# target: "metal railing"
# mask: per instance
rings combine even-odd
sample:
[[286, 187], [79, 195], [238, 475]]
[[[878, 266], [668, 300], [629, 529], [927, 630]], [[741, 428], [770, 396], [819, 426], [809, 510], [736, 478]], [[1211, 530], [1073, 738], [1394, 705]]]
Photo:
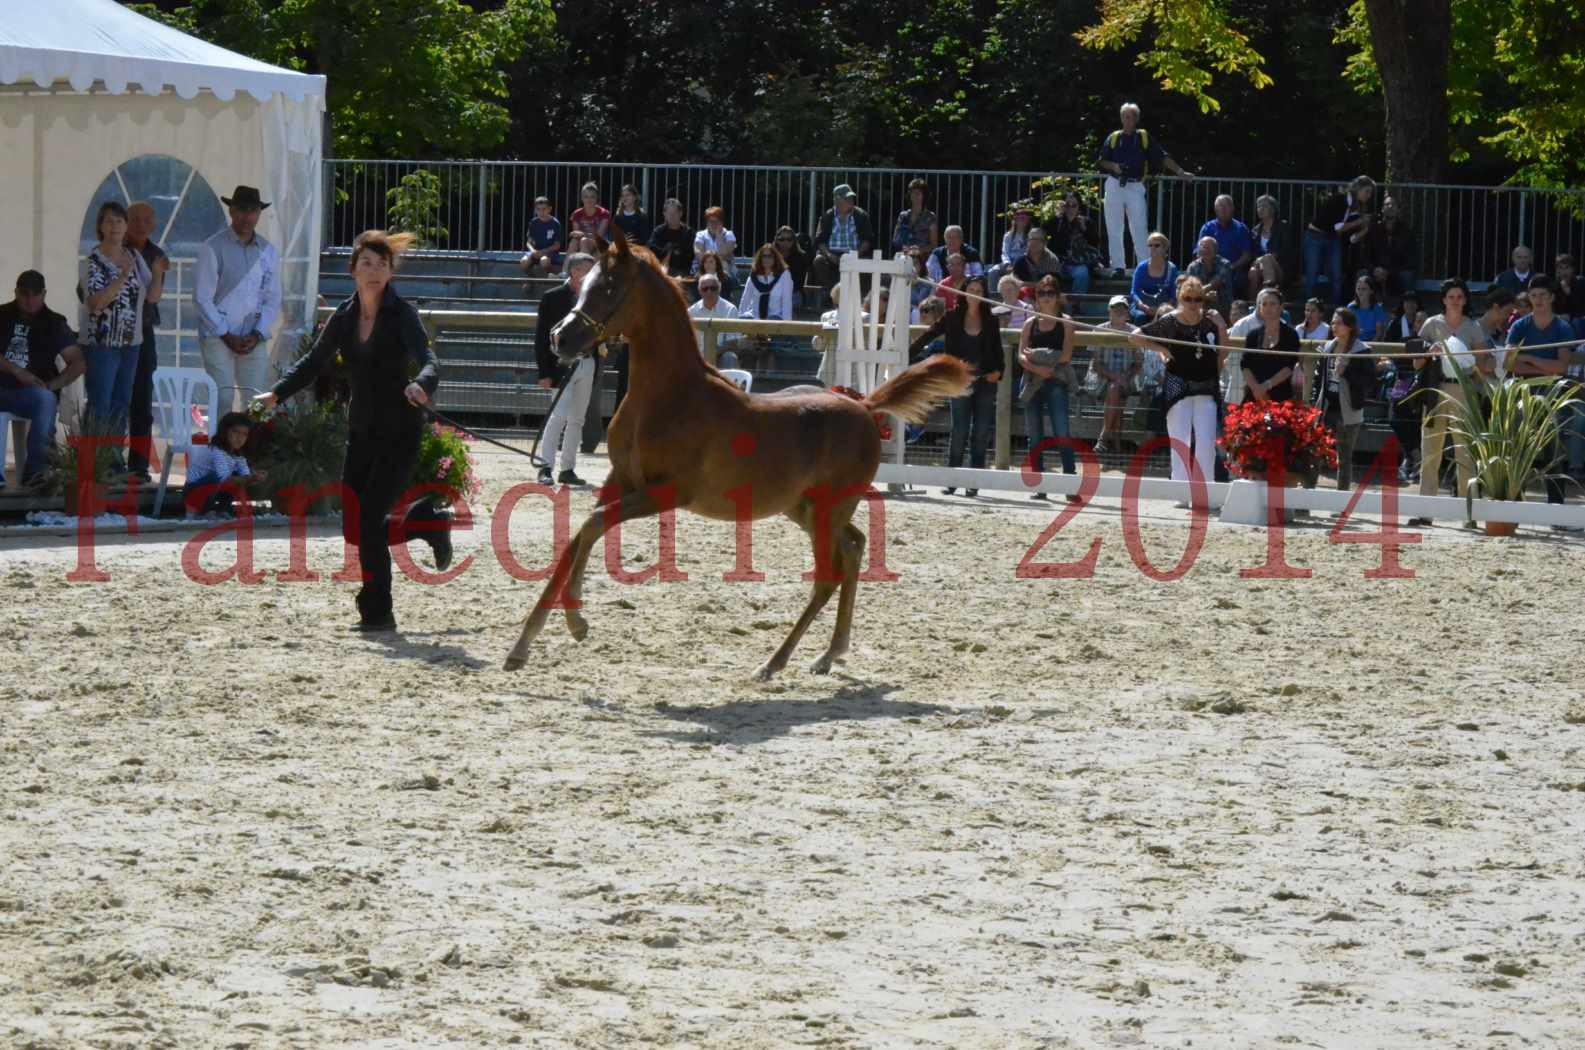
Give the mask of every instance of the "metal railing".
[[[426, 225], [442, 230], [430, 247], [469, 253], [522, 250], [535, 196], [546, 195], [563, 221], [578, 204], [580, 187], [591, 180], [600, 187], [602, 205], [614, 209], [622, 185], [635, 185], [642, 208], [657, 222], [665, 198], [680, 199], [687, 224], [698, 228], [704, 207], [721, 206], [745, 256], [785, 224], [811, 235], [837, 184], [851, 184], [874, 225], [879, 248], [888, 250], [898, 214], [907, 207], [907, 183], [918, 176], [930, 183], [928, 203], [943, 226], [956, 223], [990, 263], [998, 256], [1008, 203], [1028, 198], [1033, 181], [1054, 175], [1099, 188], [1095, 173], [1010, 172], [910, 169], [448, 160], [326, 160], [325, 247], [347, 246], [361, 230], [389, 225], [391, 194], [404, 177], [422, 169], [439, 177], [440, 193]], [[1585, 255], [1585, 191], [1403, 183], [1382, 185], [1377, 197], [1392, 196], [1416, 238], [1417, 275], [1426, 280], [1456, 274], [1481, 282], [1506, 268], [1511, 248], [1523, 242], [1535, 250], [1538, 270], [1549, 271], [1555, 254]], [[1238, 217], [1253, 224], [1255, 198], [1270, 193], [1298, 239], [1321, 196], [1339, 191], [1340, 181], [1163, 176], [1150, 181], [1151, 224], [1173, 240], [1172, 258], [1187, 262], [1199, 227], [1212, 216], [1214, 198], [1222, 192], [1233, 196]], [[1094, 214], [1103, 251], [1107, 244], [1104, 214]]]

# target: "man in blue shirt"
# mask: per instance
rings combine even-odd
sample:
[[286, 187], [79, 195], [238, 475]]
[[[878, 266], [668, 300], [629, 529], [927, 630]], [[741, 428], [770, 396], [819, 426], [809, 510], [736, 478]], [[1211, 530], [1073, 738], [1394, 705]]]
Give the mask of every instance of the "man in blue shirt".
[[1233, 297], [1242, 297], [1246, 291], [1244, 279], [1254, 257], [1252, 236], [1247, 226], [1234, 217], [1234, 202], [1231, 196], [1224, 194], [1216, 198], [1214, 204], [1215, 217], [1204, 224], [1199, 231], [1200, 238], [1211, 237], [1216, 241], [1219, 255], [1228, 261], [1231, 271], [1230, 292]]
[[1145, 261], [1148, 254], [1142, 249], [1150, 232], [1145, 189], [1142, 180], [1153, 168], [1164, 168], [1175, 174], [1189, 176], [1144, 129], [1138, 128], [1140, 108], [1130, 101], [1120, 108], [1121, 129], [1112, 133], [1104, 140], [1097, 167], [1106, 174], [1103, 203], [1108, 236], [1113, 277], [1123, 277], [1126, 264], [1123, 239], [1125, 212], [1136, 261]]
[[[1535, 273], [1527, 283], [1532, 312], [1516, 321], [1509, 331], [1506, 344], [1510, 350], [1509, 372], [1516, 377], [1553, 376], [1561, 378], [1566, 375], [1574, 355], [1579, 352], [1579, 347], [1549, 345], [1569, 342], [1575, 338], [1572, 327], [1553, 313], [1554, 287], [1550, 276]], [[1563, 479], [1549, 472], [1545, 480], [1548, 503], [1565, 503]], [[1542, 458], [1550, 463], [1560, 451], [1555, 446], [1542, 452]], [[1555, 531], [1579, 532], [1576, 527], [1553, 526]], [[1526, 347], [1540, 347], [1525, 351]]]

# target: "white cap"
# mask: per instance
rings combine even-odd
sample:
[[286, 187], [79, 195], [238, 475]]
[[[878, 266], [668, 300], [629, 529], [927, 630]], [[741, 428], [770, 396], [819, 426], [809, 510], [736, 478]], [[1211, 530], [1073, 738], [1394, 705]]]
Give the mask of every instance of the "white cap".
[[1115, 295], [1110, 300], [1108, 304], [1109, 308], [1122, 306], [1120, 307], [1129, 308], [1129, 301], [1127, 297], [1122, 295]]

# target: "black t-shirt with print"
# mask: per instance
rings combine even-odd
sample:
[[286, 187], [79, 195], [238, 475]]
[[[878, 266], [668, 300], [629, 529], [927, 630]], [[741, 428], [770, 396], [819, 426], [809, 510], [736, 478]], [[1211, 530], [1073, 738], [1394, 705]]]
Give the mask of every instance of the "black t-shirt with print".
[[[45, 309], [31, 319], [24, 319], [16, 303], [0, 304], [0, 350], [9, 362], [25, 369], [47, 383], [60, 375], [55, 360], [60, 353], [76, 344], [76, 337], [62, 316]], [[0, 389], [20, 389], [23, 384], [8, 373], [0, 373]]]

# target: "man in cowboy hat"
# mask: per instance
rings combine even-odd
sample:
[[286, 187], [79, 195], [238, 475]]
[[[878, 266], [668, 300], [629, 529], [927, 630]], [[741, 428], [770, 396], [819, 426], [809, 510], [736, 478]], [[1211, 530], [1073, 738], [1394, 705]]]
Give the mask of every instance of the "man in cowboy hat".
[[280, 314], [282, 297], [278, 250], [255, 232], [263, 209], [269, 207], [255, 187], [239, 185], [230, 197], [221, 197], [229, 211], [230, 225], [209, 238], [199, 251], [194, 297], [204, 366], [219, 388], [220, 412], [230, 411], [235, 398], [245, 404], [253, 395], [270, 387], [268, 337]]

